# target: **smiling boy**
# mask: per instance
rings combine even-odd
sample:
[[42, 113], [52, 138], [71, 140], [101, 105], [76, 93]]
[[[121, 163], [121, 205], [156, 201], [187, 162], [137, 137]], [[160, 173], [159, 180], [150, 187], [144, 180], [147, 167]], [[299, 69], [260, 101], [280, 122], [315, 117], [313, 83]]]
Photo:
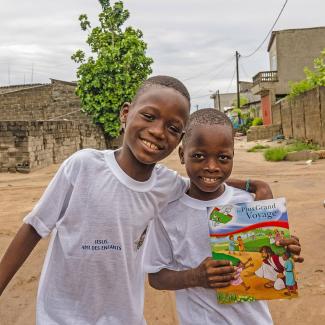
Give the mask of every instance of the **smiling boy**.
[[[229, 261], [218, 261], [212, 260], [209, 239], [208, 219], [210, 209], [220, 204], [224, 205], [252, 201], [252, 197], [249, 193], [224, 184], [231, 173], [233, 165], [234, 147], [233, 127], [226, 115], [215, 109], [203, 109], [191, 114], [179, 152], [181, 163], [185, 164], [186, 172], [190, 179], [190, 186], [186, 194], [172, 202], [161, 212], [160, 217], [154, 220], [149, 232], [144, 261], [145, 269], [149, 274], [149, 283], [155, 288], [161, 290], [176, 290], [176, 299], [179, 318], [182, 325], [242, 324], [249, 325], [261, 325], [272, 324], [272, 319], [266, 303], [262, 301], [229, 305], [221, 305], [217, 303], [215, 289], [226, 287], [233, 281], [237, 279], [234, 270]], [[298, 240], [290, 239], [280, 243], [293, 252], [300, 253], [300, 246]]]

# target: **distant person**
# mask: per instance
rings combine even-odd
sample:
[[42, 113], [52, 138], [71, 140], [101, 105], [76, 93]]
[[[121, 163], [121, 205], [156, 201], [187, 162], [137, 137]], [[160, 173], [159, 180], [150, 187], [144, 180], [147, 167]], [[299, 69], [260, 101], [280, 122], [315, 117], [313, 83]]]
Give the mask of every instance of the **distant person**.
[[[93, 325], [98, 324], [141, 325], [146, 323], [143, 317], [144, 291], [144, 281], [145, 277], [142, 266], [142, 254], [144, 238], [149, 223], [167, 203], [180, 197], [188, 187], [188, 183], [174, 172], [156, 163], [165, 158], [174, 150], [181, 140], [190, 110], [190, 96], [184, 85], [176, 79], [168, 76], [156, 76], [145, 81], [137, 92], [132, 102], [124, 104], [121, 111], [121, 122], [125, 130], [122, 148], [115, 151], [108, 150], [104, 151], [90, 149], [82, 150], [74, 154], [63, 163], [41, 198], [32, 211], [24, 218], [24, 223], [11, 243], [0, 264], [0, 294], [42, 237], [52, 235], [41, 276], [38, 290], [36, 324], [40, 325], [59, 324]], [[270, 196], [268, 185], [260, 182], [255, 182], [261, 195], [257, 193], [257, 197]], [[241, 187], [245, 187], [245, 182], [237, 182]]]
[[[149, 274], [149, 282], [152, 287], [161, 290], [176, 290], [176, 297], [177, 309], [181, 325], [205, 324], [235, 324], [255, 325], [272, 324], [272, 319], [265, 301], [246, 302], [228, 305], [222, 305], [217, 302], [216, 289], [227, 287], [237, 278], [234, 267], [227, 260], [212, 260], [208, 225], [209, 213], [215, 206], [254, 201], [249, 193], [224, 184], [232, 172], [234, 148], [233, 128], [231, 122], [224, 113], [214, 109], [202, 109], [192, 114], [186, 128], [179, 152], [181, 163], [185, 164], [186, 172], [190, 179], [190, 186], [187, 192], [177, 200], [169, 203], [166, 208], [162, 210], [159, 218], [155, 219], [149, 230], [147, 243], [145, 247], [144, 268]], [[300, 252], [299, 241], [295, 239], [281, 240], [281, 245], [286, 246], [296, 254]]]

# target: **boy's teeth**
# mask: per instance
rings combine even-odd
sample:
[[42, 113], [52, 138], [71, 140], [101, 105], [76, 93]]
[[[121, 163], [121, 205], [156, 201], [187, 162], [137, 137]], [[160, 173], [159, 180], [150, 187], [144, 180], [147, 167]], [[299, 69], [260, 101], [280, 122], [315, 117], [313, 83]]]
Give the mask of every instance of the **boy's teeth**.
[[217, 181], [217, 178], [210, 178], [202, 177], [203, 181], [208, 183], [212, 183]]
[[152, 149], [157, 150], [158, 150], [158, 147], [154, 144], [145, 140], [142, 140], [145, 145]]

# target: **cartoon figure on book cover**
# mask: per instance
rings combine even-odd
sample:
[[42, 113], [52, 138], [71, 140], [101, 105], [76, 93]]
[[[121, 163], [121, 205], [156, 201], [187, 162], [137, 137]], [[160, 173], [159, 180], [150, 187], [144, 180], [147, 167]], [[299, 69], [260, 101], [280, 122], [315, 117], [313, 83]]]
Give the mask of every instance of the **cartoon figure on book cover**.
[[276, 290], [281, 290], [285, 288], [285, 284], [283, 279], [284, 267], [284, 262], [283, 258], [275, 254], [271, 248], [267, 246], [263, 246], [260, 250], [263, 259], [262, 264], [259, 269], [255, 270], [255, 275], [261, 278], [264, 278], [270, 281], [266, 283], [265, 282], [264, 287], [269, 288], [273, 288]]
[[236, 243], [234, 239], [234, 237], [235, 236], [231, 235], [229, 237], [229, 244], [228, 248], [229, 250], [229, 254], [231, 254], [235, 255], [235, 249]]
[[288, 291], [288, 292], [285, 293], [286, 295], [291, 296], [291, 294], [297, 294], [297, 284], [295, 280], [294, 269], [294, 265], [289, 253], [285, 252], [283, 256], [283, 260], [285, 261], [284, 265], [285, 273], [285, 285]]
[[238, 286], [236, 285], [241, 285], [245, 288], [246, 292], [249, 288], [250, 290], [250, 286], [246, 285], [241, 276], [241, 274], [243, 270], [254, 266], [254, 264], [252, 263], [248, 265], [247, 264], [252, 260], [251, 256], [246, 262], [239, 261], [238, 265], [235, 268], [235, 279], [231, 281], [231, 285]]

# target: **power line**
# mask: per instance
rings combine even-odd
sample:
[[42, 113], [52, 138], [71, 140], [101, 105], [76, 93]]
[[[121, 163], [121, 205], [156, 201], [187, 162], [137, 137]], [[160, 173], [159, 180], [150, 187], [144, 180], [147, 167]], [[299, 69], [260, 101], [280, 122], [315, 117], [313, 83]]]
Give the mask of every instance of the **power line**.
[[285, 0], [285, 2], [276, 19], [268, 33], [264, 39], [258, 47], [251, 53], [247, 55], [241, 55], [242, 58], [248, 58], [254, 55], [262, 46], [269, 36], [273, 30], [283, 11], [288, 1], [289, 0]]
[[236, 68], [235, 66], [234, 70], [231, 80], [226, 92], [227, 94], [229, 92], [230, 88], [232, 85], [236, 72]]
[[251, 75], [250, 77], [246, 70], [243, 63], [241, 61], [240, 69], [243, 73], [244, 71], [245, 76], [249, 79], [251, 79]]
[[226, 63], [233, 59], [233, 57], [229, 58], [231, 57], [228, 58], [214, 67], [215, 68], [210, 68], [210, 69], [203, 72], [198, 73], [200, 74], [192, 75], [192, 76], [182, 80], [183, 82], [198, 78], [205, 74], [207, 72], [211, 72], [206, 75], [210, 75], [211, 73], [215, 73], [216, 71], [217, 70], [224, 67], [225, 63]]
[[208, 94], [202, 95], [197, 97], [191, 98], [191, 100], [196, 99], [202, 98], [207, 96], [212, 95], [210, 93]]

